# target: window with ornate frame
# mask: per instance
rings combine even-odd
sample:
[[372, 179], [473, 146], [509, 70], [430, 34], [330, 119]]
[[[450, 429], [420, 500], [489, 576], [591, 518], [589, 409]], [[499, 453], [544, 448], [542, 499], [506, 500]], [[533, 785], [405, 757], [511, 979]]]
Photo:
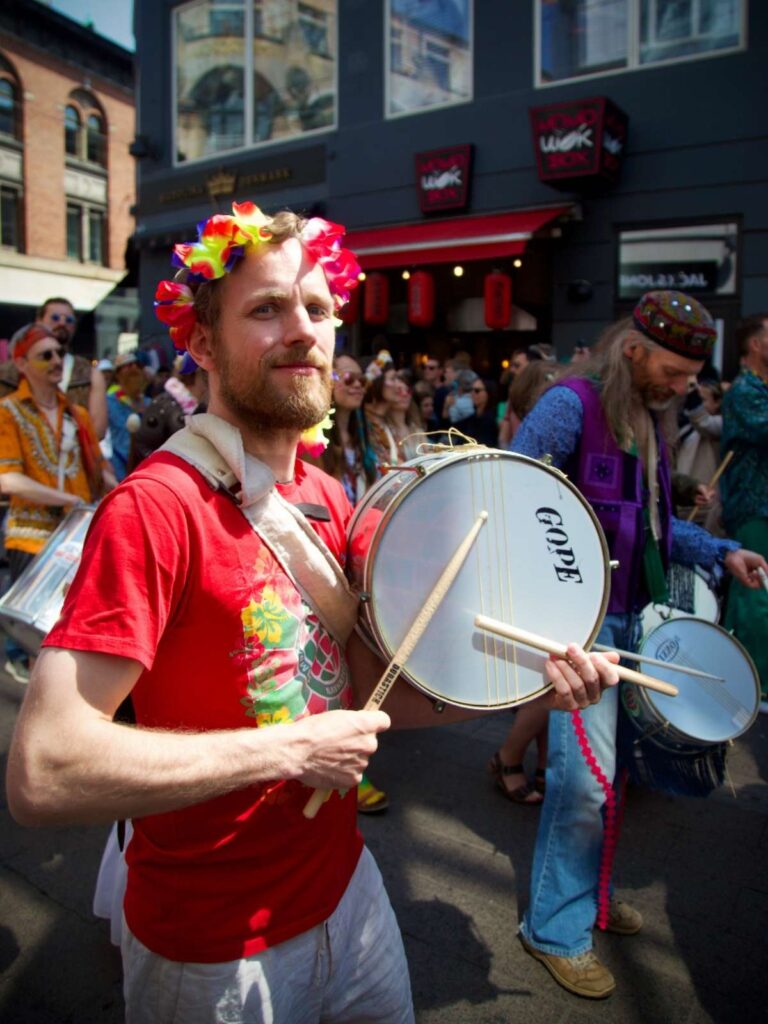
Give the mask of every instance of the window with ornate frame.
[[385, 114], [389, 119], [471, 101], [472, 97], [473, 63], [473, 0], [386, 0], [384, 13], [385, 65]]
[[177, 164], [205, 159], [243, 148], [289, 140], [315, 132], [334, 129], [337, 122], [337, 0], [194, 0], [173, 9], [174, 159]]
[[730, 53], [744, 48], [746, 44], [747, 0], [535, 0], [535, 50], [536, 84], [542, 86], [565, 81]]
[[106, 119], [97, 101], [85, 90], [77, 89], [69, 97], [64, 113], [65, 153], [69, 158], [105, 169], [107, 162], [106, 129]]

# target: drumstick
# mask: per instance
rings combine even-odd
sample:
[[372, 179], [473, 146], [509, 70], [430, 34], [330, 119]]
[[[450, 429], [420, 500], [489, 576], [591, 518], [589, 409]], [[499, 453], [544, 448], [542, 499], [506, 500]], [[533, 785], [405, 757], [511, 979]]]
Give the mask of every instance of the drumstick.
[[615, 651], [622, 657], [626, 659], [642, 662], [664, 668], [672, 668], [676, 671], [690, 675], [719, 682], [725, 682], [725, 678], [717, 676], [680, 664], [667, 662], [640, 654], [627, 651], [617, 648], [595, 643], [591, 649], [600, 652]]
[[[707, 485], [709, 489], [714, 488], [723, 472], [727, 467], [734, 455], [734, 449], [728, 451]], [[695, 506], [691, 511], [687, 517], [687, 521], [691, 522], [695, 516], [699, 508]]]
[[[477, 615], [474, 621], [477, 628], [562, 657], [567, 658], [567, 647], [563, 644], [482, 615]], [[675, 686], [633, 670], [617, 665], [616, 670], [620, 678], [670, 696], [677, 696], [679, 691]]]
[[759, 565], [757, 571], [761, 582], [764, 589], [768, 592], [768, 575]]
[[[387, 667], [363, 708], [365, 711], [379, 708], [388, 694], [401, 670], [459, 572], [483, 525], [488, 518], [488, 512], [482, 511], [478, 516], [474, 524], [449, 561]], [[323, 802], [327, 799], [330, 790], [316, 789], [304, 807], [303, 813], [306, 818], [314, 818]]]

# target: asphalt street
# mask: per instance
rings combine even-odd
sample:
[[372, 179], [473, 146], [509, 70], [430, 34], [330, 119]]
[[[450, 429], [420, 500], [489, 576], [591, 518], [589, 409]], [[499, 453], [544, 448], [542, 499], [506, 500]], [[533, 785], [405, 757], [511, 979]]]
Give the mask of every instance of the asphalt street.
[[[461, 725], [385, 735], [371, 768], [372, 779], [389, 793], [391, 805], [381, 816], [361, 818], [361, 828], [383, 871], [403, 932], [409, 960], [418, 1024], [587, 1024], [718, 1024], [766, 1022], [768, 1009], [768, 716], [761, 716], [746, 736], [735, 743], [729, 759], [730, 783], [706, 800], [676, 798], [637, 789], [629, 791], [615, 877], [619, 894], [642, 910], [646, 925], [637, 937], [597, 935], [596, 948], [617, 977], [617, 993], [602, 1003], [583, 1000], [558, 988], [542, 966], [523, 953], [515, 934], [525, 904], [538, 810], [509, 804], [493, 788], [484, 766], [506, 732], [512, 713], [503, 712]], [[90, 902], [107, 828], [22, 829], [11, 820], [3, 796], [0, 824], [0, 1023], [5, 1024], [116, 1024], [123, 1019], [119, 956], [109, 942], [107, 923], [93, 918]], [[24, 688], [0, 673], [0, 743], [4, 759]]]

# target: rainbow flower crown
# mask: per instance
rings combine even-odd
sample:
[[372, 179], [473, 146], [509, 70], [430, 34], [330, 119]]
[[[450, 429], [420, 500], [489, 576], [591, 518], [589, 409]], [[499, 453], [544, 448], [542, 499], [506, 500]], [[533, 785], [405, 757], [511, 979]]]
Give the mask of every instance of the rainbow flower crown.
[[[164, 280], [159, 282], [155, 296], [155, 310], [157, 318], [169, 327], [169, 334], [177, 351], [186, 352], [189, 340], [197, 319], [194, 307], [194, 289], [201, 283], [221, 278], [233, 269], [251, 246], [268, 243], [272, 236], [269, 226], [270, 221], [253, 202], [233, 203], [233, 215], [216, 214], [198, 224], [198, 241], [174, 245], [172, 265], [186, 272], [186, 281]], [[361, 269], [353, 253], [340, 244], [346, 230], [343, 226], [315, 217], [307, 221], [300, 237], [304, 250], [322, 267], [337, 311], [349, 301], [351, 289], [357, 286]], [[302, 433], [298, 451], [318, 458], [329, 442], [323, 432], [332, 426], [332, 409], [322, 422]]]
[[[172, 265], [187, 272], [185, 281], [163, 280], [159, 282], [155, 296], [155, 311], [159, 320], [168, 326], [174, 348], [185, 352], [196, 321], [194, 306], [194, 286], [220, 278], [232, 270], [250, 247], [267, 243], [273, 237], [269, 228], [270, 219], [252, 202], [233, 203], [233, 215], [216, 214], [198, 224], [198, 241], [174, 245]], [[323, 269], [337, 310], [348, 302], [351, 290], [359, 283], [360, 268], [353, 253], [340, 244], [345, 231], [343, 226], [315, 217], [308, 220], [299, 238], [305, 250]]]

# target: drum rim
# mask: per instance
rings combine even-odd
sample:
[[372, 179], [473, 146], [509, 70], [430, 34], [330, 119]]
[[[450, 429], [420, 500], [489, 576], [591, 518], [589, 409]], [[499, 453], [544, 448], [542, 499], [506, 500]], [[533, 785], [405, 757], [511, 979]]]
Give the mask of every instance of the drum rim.
[[[641, 704], [651, 709], [663, 727], [663, 734], [681, 737], [678, 741], [683, 743], [691, 741], [697, 744], [699, 749], [706, 748], [722, 743], [727, 743], [740, 737], [753, 725], [758, 716], [761, 690], [759, 673], [751, 656], [739, 639], [719, 624], [696, 616], [681, 615], [658, 624], [647, 635], [642, 638], [638, 655], [642, 655], [642, 647], [657, 631], [671, 622], [693, 621], [724, 634], [739, 648], [750, 669], [756, 686], [757, 698], [756, 704], [748, 723], [737, 732], [723, 739], [713, 740], [703, 740], [684, 731], [664, 717], [654, 702], [654, 693], [650, 689], [634, 686]], [[658, 670], [658, 666], [648, 666], [650, 673]]]
[[[499, 449], [467, 445], [468, 451], [457, 449], [424, 453], [392, 469], [371, 487], [356, 506], [347, 528], [347, 545], [359, 521], [384, 486], [387, 480], [404, 471], [413, 475], [395, 494], [375, 527], [363, 564], [361, 577], [362, 593], [371, 594], [371, 570], [384, 532], [395, 512], [412, 490], [427, 477], [444, 470], [458, 461], [487, 461], [493, 459], [508, 459], [514, 462], [531, 464], [557, 478], [558, 483], [566, 487], [587, 512], [595, 530], [603, 556], [603, 587], [599, 613], [583, 648], [588, 651], [596, 640], [610, 600], [611, 575], [610, 554], [603, 529], [592, 506], [565, 473], [549, 463], [520, 454]], [[429, 697], [452, 706], [488, 712], [522, 705], [548, 692], [554, 685], [543, 680], [541, 688], [521, 698], [493, 704], [480, 704], [446, 698], [445, 694], [435, 690], [410, 673], [407, 662], [401, 669], [401, 673], [411, 684]], [[395, 653], [384, 641], [372, 610], [376, 605], [369, 599], [363, 601], [362, 627], [365, 634], [369, 634], [375, 651], [389, 661]], [[419, 474], [418, 467], [428, 460], [431, 464], [429, 470]]]

